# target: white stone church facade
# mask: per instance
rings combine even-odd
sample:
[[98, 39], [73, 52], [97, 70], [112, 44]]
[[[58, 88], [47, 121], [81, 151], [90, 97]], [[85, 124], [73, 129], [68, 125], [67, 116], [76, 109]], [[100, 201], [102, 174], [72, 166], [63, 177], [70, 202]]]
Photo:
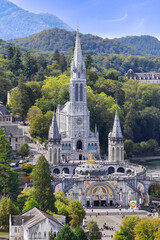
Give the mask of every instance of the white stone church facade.
[[52, 123], [50, 127], [49, 135], [48, 154], [49, 162], [54, 164], [63, 161], [67, 162], [72, 161], [76, 161], [88, 159], [90, 152], [94, 158], [100, 158], [99, 135], [95, 125], [95, 132], [91, 132], [90, 127], [90, 113], [87, 106], [87, 90], [85, 74], [85, 63], [82, 54], [80, 40], [79, 35], [79, 31], [77, 31], [76, 41], [75, 45], [74, 56], [72, 60], [71, 67], [70, 93], [70, 101], [69, 101], [63, 105], [58, 105], [56, 115], [54, 114]]

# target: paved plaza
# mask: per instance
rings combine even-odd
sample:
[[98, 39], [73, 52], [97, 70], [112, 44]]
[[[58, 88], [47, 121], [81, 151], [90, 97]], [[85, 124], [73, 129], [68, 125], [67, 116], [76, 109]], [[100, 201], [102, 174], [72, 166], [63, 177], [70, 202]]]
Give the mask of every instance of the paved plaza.
[[[93, 209], [93, 211], [92, 213], [92, 209], [86, 209], [86, 225], [87, 225], [89, 221], [93, 220], [97, 222], [98, 225], [101, 230], [102, 234], [102, 240], [106, 240], [113, 239], [113, 237], [116, 229], [117, 230], [118, 230], [124, 218], [124, 217], [136, 215], [143, 218], [144, 217], [146, 217], [148, 212], [139, 210], [134, 210], [134, 211], [130, 209], [118, 209], [114, 208], [116, 209]], [[104, 230], [103, 224], [104, 225], [105, 223], [107, 227], [108, 225], [109, 230]]]

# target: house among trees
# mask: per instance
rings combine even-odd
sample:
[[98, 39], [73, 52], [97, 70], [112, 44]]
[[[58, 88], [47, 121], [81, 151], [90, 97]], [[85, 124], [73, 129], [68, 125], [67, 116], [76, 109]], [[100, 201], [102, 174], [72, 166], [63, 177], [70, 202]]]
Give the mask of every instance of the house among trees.
[[35, 207], [34, 207], [19, 215], [10, 216], [9, 223], [9, 240], [20, 240], [39, 239], [48, 240], [49, 238], [49, 233], [51, 232], [51, 228], [54, 237], [58, 237], [57, 236], [65, 224], [65, 220], [66, 222], [65, 216], [59, 215], [51, 215]]
[[154, 84], [160, 84], [160, 73], [149, 72], [147, 73], [136, 73], [131, 69], [129, 69], [127, 73], [126, 72], [125, 77], [127, 77], [129, 79], [138, 80], [139, 83]]
[[1, 101], [0, 103], [0, 127], [4, 128], [5, 132], [6, 139], [11, 143], [12, 151], [17, 151], [20, 146], [23, 141], [24, 143], [24, 133], [23, 129], [19, 128], [17, 124], [13, 123], [13, 119], [11, 114], [10, 113], [5, 107], [2, 103]]

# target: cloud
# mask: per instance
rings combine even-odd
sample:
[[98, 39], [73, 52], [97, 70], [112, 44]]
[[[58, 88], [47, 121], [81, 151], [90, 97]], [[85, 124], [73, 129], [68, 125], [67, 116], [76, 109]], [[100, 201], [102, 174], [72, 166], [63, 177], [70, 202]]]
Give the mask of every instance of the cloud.
[[128, 13], [126, 11], [125, 14], [123, 16], [119, 18], [106, 20], [106, 22], [119, 22], [123, 21], [128, 17]]

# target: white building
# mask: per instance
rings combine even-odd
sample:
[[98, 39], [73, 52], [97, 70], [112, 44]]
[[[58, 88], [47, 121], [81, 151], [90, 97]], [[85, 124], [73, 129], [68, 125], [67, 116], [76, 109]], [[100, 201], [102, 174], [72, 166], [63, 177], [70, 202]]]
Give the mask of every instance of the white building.
[[152, 84], [160, 84], [160, 73], [149, 72], [147, 73], [136, 73], [131, 69], [129, 69], [127, 73], [126, 72], [125, 77], [127, 77], [129, 79], [138, 80], [139, 83]]
[[[95, 132], [91, 132], [90, 127], [90, 113], [87, 106], [87, 90], [85, 74], [85, 63], [82, 54], [80, 40], [79, 35], [79, 31], [77, 31], [76, 41], [75, 45], [74, 56], [72, 60], [71, 67], [70, 93], [70, 101], [69, 101], [63, 105], [58, 105], [56, 113], [57, 121], [55, 117], [53, 119], [55, 123], [51, 125], [49, 133], [49, 138], [48, 159], [50, 163], [57, 163], [57, 156], [56, 151], [58, 154], [58, 156], [62, 156], [62, 159], [66, 161], [75, 160], [84, 160], [89, 158], [90, 152], [94, 158], [99, 158], [100, 153], [99, 142], [99, 136], [96, 126], [95, 128]], [[58, 135], [58, 140], [56, 135], [52, 135], [56, 131]], [[59, 134], [61, 135], [61, 141], [60, 143]], [[57, 129], [53, 129], [54, 126]], [[59, 148], [61, 143], [61, 149]], [[62, 151], [59, 153], [59, 149]]]
[[11, 145], [13, 151], [17, 151], [21, 144], [22, 143], [24, 142], [24, 133], [23, 129], [18, 127], [18, 125], [13, 123], [13, 118], [9, 111], [6, 109], [4, 105], [0, 102], [0, 127], [5, 129], [5, 136], [8, 142], [9, 141]]
[[28, 240], [39, 239], [48, 240], [49, 238], [49, 234], [52, 228], [52, 232], [54, 235], [56, 237], [65, 224], [65, 216], [57, 215], [51, 215], [35, 207], [34, 207], [29, 210], [19, 215], [14, 216], [10, 216], [9, 223], [9, 240]]

